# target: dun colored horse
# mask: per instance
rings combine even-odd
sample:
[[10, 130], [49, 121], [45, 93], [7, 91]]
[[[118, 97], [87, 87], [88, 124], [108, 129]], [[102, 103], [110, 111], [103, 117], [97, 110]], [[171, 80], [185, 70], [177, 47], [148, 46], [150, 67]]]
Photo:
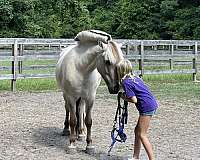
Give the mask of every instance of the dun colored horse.
[[63, 50], [57, 64], [56, 71], [56, 77], [58, 84], [62, 90], [65, 103], [66, 114], [65, 125], [63, 132], [64, 135], [70, 135], [70, 144], [67, 149], [72, 150], [76, 149], [75, 142], [77, 135], [80, 137], [84, 134], [84, 121], [87, 129], [86, 142], [87, 142], [86, 151], [90, 152], [94, 148], [92, 145], [91, 131], [92, 121], [92, 117], [91, 112], [95, 99], [97, 88], [99, 85], [102, 77], [106, 83], [110, 94], [117, 94], [119, 90], [119, 85], [116, 67], [119, 61], [123, 60], [123, 55], [121, 50], [118, 44], [112, 40], [110, 35], [104, 32], [96, 30], [89, 31], [83, 31], [78, 34], [75, 39], [78, 44], [70, 46]]

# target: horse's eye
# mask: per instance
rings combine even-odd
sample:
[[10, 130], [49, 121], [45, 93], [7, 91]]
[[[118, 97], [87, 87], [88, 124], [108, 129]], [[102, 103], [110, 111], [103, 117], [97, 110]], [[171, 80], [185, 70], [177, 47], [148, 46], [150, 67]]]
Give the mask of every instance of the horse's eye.
[[104, 62], [108, 65], [110, 65], [111, 64], [109, 60], [107, 60]]

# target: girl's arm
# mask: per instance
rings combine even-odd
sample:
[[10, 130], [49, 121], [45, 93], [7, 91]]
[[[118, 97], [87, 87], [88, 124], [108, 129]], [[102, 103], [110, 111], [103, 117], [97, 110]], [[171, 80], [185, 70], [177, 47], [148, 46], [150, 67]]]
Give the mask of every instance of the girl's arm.
[[136, 96], [130, 97], [131, 98], [126, 97], [123, 93], [119, 96], [124, 100], [132, 103], [137, 103], [137, 99]]

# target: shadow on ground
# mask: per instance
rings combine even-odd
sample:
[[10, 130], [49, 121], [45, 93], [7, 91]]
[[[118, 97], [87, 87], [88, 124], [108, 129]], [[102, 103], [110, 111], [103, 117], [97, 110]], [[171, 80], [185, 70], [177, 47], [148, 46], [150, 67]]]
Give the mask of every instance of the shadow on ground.
[[[69, 143], [69, 137], [63, 136], [62, 135], [62, 129], [54, 127], [46, 127], [42, 128], [38, 128], [33, 131], [33, 143], [40, 146], [49, 148], [50, 147], [54, 147], [58, 149], [59, 150], [66, 151], [66, 148]], [[126, 156], [120, 156], [112, 155], [108, 156], [106, 152], [96, 149], [95, 148], [95, 153], [91, 155], [87, 154], [84, 148], [86, 147], [86, 142], [83, 142], [77, 141], [77, 153], [73, 155], [75, 160], [77, 158], [76, 155], [82, 155], [82, 157], [85, 156], [93, 158], [100, 160], [125, 160], [129, 158]], [[66, 153], [67, 155], [67, 152]]]

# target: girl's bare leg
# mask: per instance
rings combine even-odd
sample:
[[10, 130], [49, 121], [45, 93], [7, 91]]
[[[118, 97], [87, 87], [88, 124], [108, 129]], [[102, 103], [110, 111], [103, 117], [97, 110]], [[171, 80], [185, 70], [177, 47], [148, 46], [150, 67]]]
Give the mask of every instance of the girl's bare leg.
[[[153, 149], [151, 144], [148, 138], [148, 135], [147, 134], [151, 118], [151, 116], [146, 116], [140, 115], [138, 121], [137, 125], [135, 129], [135, 135], [138, 135], [135, 138], [136, 141], [134, 147], [137, 147], [135, 148], [134, 149], [134, 158], [139, 158], [139, 153], [141, 146], [140, 148], [141, 143], [142, 143], [146, 151], [149, 158], [149, 160], [154, 160], [154, 158]], [[140, 143], [139, 141], [138, 139], [140, 139]]]
[[138, 159], [139, 159], [140, 152], [141, 146], [141, 141], [139, 135], [137, 131], [138, 131], [138, 125], [136, 125], [135, 130], [135, 138], [134, 147], [134, 151], [133, 158]]

